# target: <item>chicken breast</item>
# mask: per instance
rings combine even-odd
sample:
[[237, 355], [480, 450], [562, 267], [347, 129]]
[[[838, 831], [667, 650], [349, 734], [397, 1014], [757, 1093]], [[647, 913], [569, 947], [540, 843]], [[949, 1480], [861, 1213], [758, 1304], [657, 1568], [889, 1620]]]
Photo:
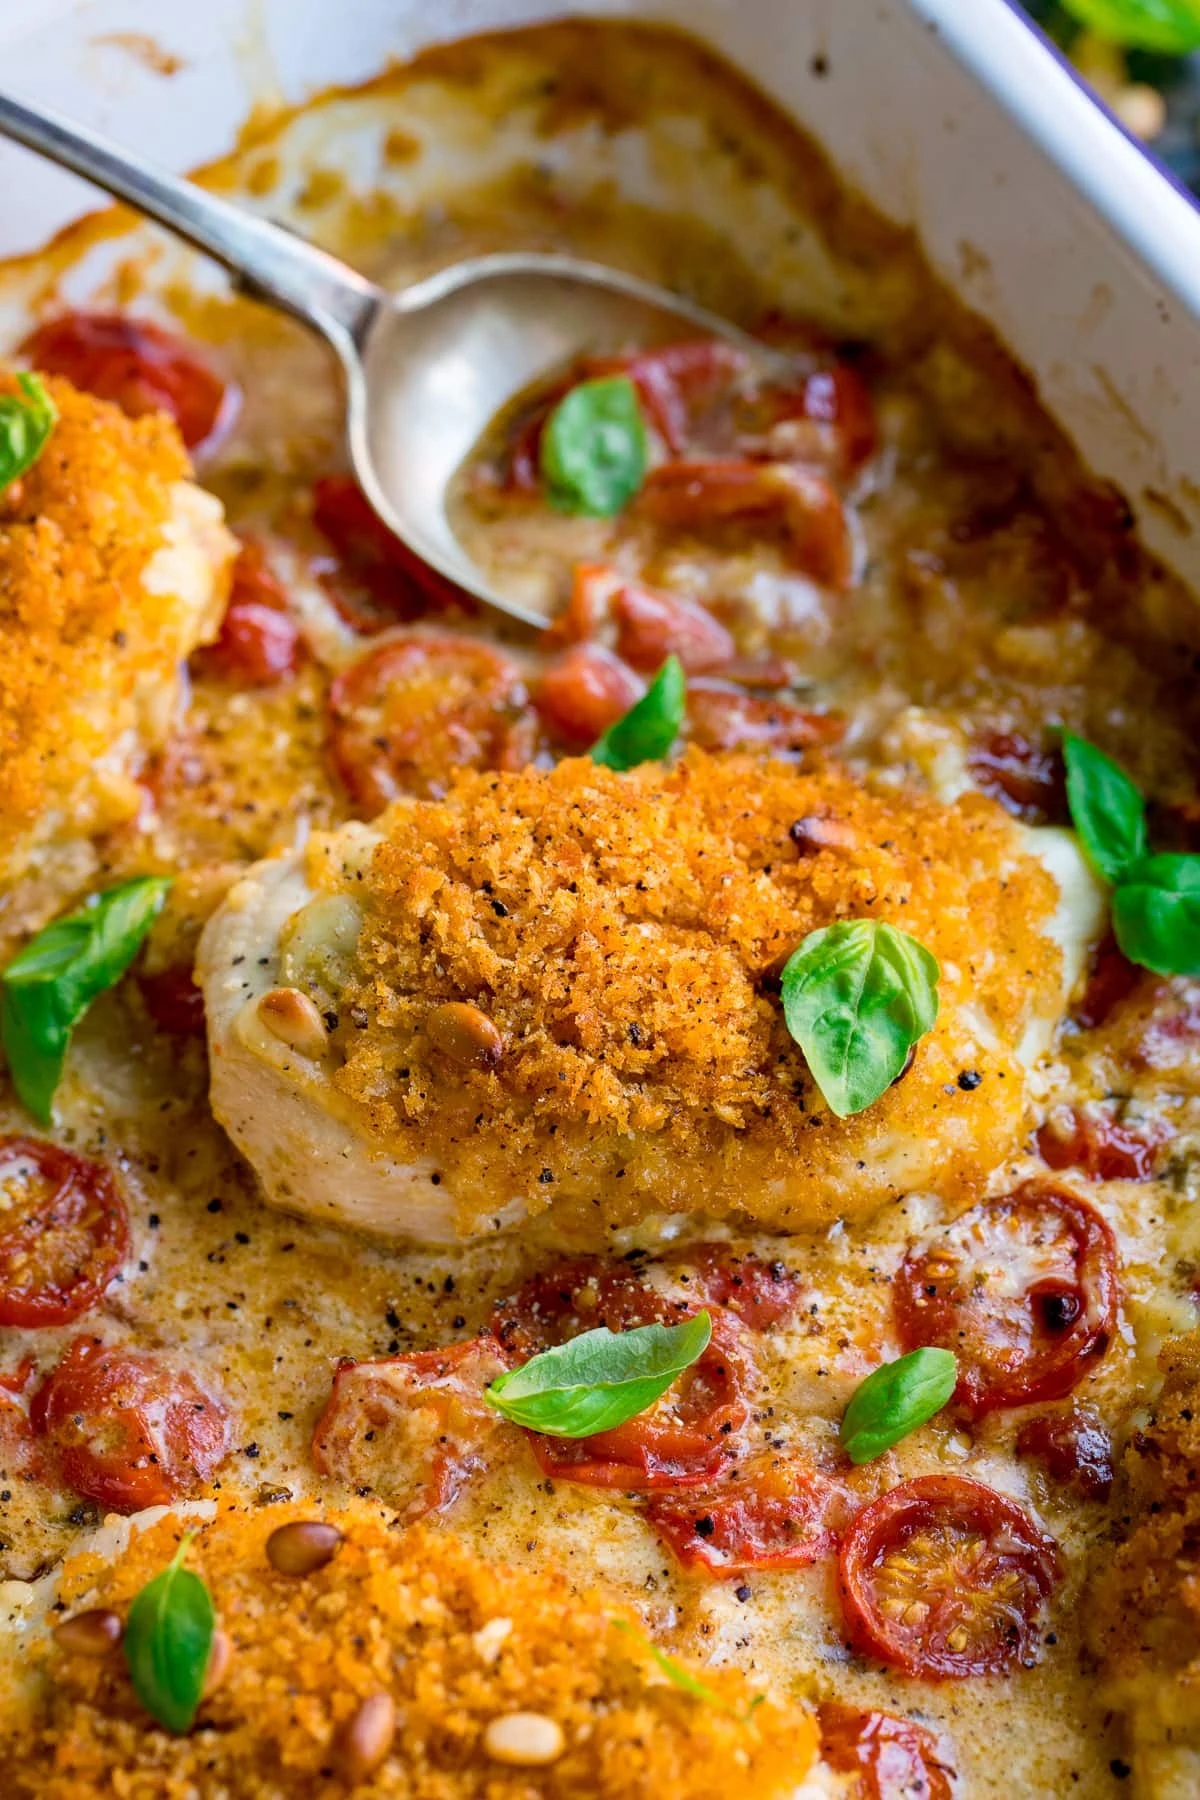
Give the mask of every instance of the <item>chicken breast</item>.
[[[865, 1214], [902, 1191], [970, 1195], [1015, 1145], [1025, 1120], [1025, 1073], [1046, 1048], [1100, 918], [1099, 898], [1067, 833], [1047, 834], [1059, 877], [1034, 853], [1036, 837], [978, 795], [945, 805], [915, 793], [869, 788], [836, 765], [813, 771], [693, 750], [678, 765], [613, 774], [583, 759], [509, 775], [460, 774], [443, 800], [402, 802], [372, 828], [352, 824], [295, 855], [255, 866], [208, 924], [199, 955], [210, 1033], [212, 1106], [277, 1205], [374, 1232], [434, 1242], [503, 1229], [542, 1214], [562, 1240], [585, 1243], [633, 1226], [651, 1231], [669, 1215], [725, 1217], [793, 1231]], [[930, 948], [941, 962], [941, 1014], [901, 1080], [864, 1113], [840, 1120], [828, 1109], [783, 1021], [777, 978], [787, 956], [814, 927], [854, 916], [892, 920]]]
[[[78, 392], [62, 379], [46, 378], [60, 416], [41, 455], [22, 477], [0, 492], [0, 884], [41, 871], [65, 843], [85, 839], [134, 815], [145, 799], [132, 778], [149, 753], [163, 741], [178, 705], [180, 664], [194, 647], [216, 637], [237, 543], [224, 527], [221, 503], [191, 482], [189, 461], [174, 424], [160, 414], [131, 420], [114, 406]], [[11, 379], [0, 375], [0, 391], [13, 391]]]

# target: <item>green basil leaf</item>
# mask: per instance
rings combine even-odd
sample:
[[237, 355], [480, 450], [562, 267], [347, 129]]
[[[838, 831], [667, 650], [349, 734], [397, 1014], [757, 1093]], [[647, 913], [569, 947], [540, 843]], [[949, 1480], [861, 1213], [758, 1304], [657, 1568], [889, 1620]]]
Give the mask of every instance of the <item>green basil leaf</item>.
[[41, 454], [58, 419], [57, 407], [39, 377], [27, 373], [19, 373], [16, 378], [24, 398], [8, 395], [0, 396], [0, 492], [32, 466]]
[[80, 910], [51, 924], [36, 935], [9, 964], [0, 978], [0, 1036], [19, 1097], [42, 1125], [51, 1123], [53, 1099], [73, 1029], [94, 998], [114, 984], [128, 967], [163, 904], [171, 880], [160, 877], [139, 877], [92, 896]]
[[612, 1626], [636, 1642], [675, 1686], [692, 1697], [746, 1723], [765, 1701], [766, 1695], [760, 1694], [753, 1697], [744, 1711], [734, 1708], [725, 1698], [688, 1670], [624, 1620], [613, 1618], [611, 1622]]
[[1200, 856], [1177, 854], [1162, 854], [1148, 857], [1131, 869], [1116, 889], [1112, 899], [1112, 921], [1118, 945], [1128, 959], [1158, 974], [1200, 975]]
[[511, 1422], [550, 1435], [578, 1439], [612, 1429], [646, 1410], [703, 1354], [711, 1338], [711, 1318], [703, 1310], [676, 1325], [654, 1324], [615, 1334], [604, 1327], [584, 1333], [535, 1357], [497, 1378], [486, 1391], [487, 1402]]
[[941, 1410], [950, 1400], [958, 1380], [955, 1354], [943, 1348], [924, 1347], [877, 1368], [858, 1386], [845, 1411], [840, 1432], [842, 1447], [856, 1466], [875, 1459]]
[[1147, 850], [1146, 807], [1141, 793], [1121, 768], [1094, 745], [1066, 731], [1062, 740], [1067, 780], [1067, 795], [1071, 817], [1085, 853], [1098, 874], [1114, 884], [1120, 881], [1130, 866], [1144, 857]]
[[1078, 22], [1121, 46], [1183, 56], [1200, 47], [1200, 4], [1195, 0], [1063, 0], [1064, 7]]
[[635, 496], [644, 481], [648, 458], [648, 435], [634, 384], [626, 375], [583, 381], [570, 390], [549, 416], [540, 439], [540, 467], [551, 503], [567, 513], [606, 517], [616, 514]]
[[178, 1735], [189, 1731], [198, 1709], [209, 1665], [216, 1620], [211, 1597], [203, 1579], [181, 1566], [194, 1533], [185, 1537], [170, 1564], [135, 1596], [129, 1611], [123, 1639], [125, 1657], [134, 1691], [141, 1705], [166, 1729]]
[[661, 760], [670, 750], [678, 737], [683, 721], [686, 696], [686, 680], [678, 656], [670, 655], [645, 693], [623, 717], [610, 726], [593, 747], [590, 754], [595, 763], [623, 772], [644, 762]]
[[835, 1115], [843, 1118], [860, 1112], [877, 1100], [902, 1072], [911, 1049], [932, 1026], [937, 1018], [939, 966], [932, 954], [909, 935], [881, 921], [844, 921], [810, 933], [789, 959], [782, 972], [782, 999], [787, 1028], [802, 1050], [817, 1087]]

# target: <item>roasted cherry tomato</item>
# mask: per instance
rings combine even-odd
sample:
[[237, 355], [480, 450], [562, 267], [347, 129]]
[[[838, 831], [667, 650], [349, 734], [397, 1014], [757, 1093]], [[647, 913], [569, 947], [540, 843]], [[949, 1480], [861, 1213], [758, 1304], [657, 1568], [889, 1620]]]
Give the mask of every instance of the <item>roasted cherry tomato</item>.
[[312, 520], [337, 555], [338, 567], [323, 581], [327, 592], [344, 619], [356, 630], [369, 635], [421, 616], [429, 603], [461, 609], [471, 604], [464, 591], [432, 569], [383, 523], [352, 476], [340, 474], [319, 478], [313, 489]]
[[352, 797], [371, 816], [402, 793], [441, 794], [457, 768], [518, 768], [531, 758], [534, 748], [534, 725], [519, 672], [511, 660], [485, 643], [463, 636], [420, 636], [391, 636], [341, 673], [332, 684], [329, 701], [332, 758], [339, 777]]
[[1044, 1161], [1055, 1171], [1073, 1167], [1096, 1180], [1150, 1180], [1164, 1136], [1163, 1131], [1150, 1125], [1137, 1132], [1117, 1122], [1108, 1108], [1094, 1104], [1076, 1108], [1059, 1108], [1052, 1112], [1037, 1134], [1038, 1149]]
[[617, 626], [616, 652], [633, 667], [648, 673], [656, 672], [671, 653], [677, 656], [686, 674], [693, 675], [720, 669], [731, 662], [737, 649], [730, 632], [700, 604], [682, 597], [624, 582], [617, 590], [612, 607]]
[[914, 1721], [873, 1710], [861, 1710], [836, 1702], [822, 1704], [818, 1709], [822, 1760], [837, 1773], [858, 1774], [857, 1791], [846, 1800], [952, 1800], [956, 1774], [934, 1732]]
[[58, 1325], [76, 1321], [98, 1301], [128, 1251], [128, 1214], [113, 1177], [103, 1165], [35, 1139], [12, 1137], [0, 1139], [0, 1193], [5, 1201], [0, 1217], [0, 1325], [30, 1327]]
[[682, 454], [699, 415], [729, 391], [747, 369], [747, 358], [734, 347], [717, 339], [700, 339], [670, 344], [621, 357], [591, 358], [584, 365], [584, 378], [626, 373], [636, 386], [643, 412], [673, 455]]
[[138, 978], [138, 986], [148, 1013], [156, 1026], [170, 1035], [183, 1037], [203, 1035], [205, 1028], [205, 1011], [203, 991], [195, 981], [191, 966], [179, 964], [154, 974], [141, 974]]
[[254, 687], [271, 686], [293, 675], [303, 662], [304, 642], [298, 624], [289, 614], [286, 594], [268, 564], [261, 546], [247, 542], [235, 562], [230, 597], [217, 640], [194, 654], [191, 665], [201, 672], [213, 672], [238, 685]]
[[492, 1338], [479, 1338], [456, 1346], [339, 1366], [311, 1445], [316, 1470], [353, 1486], [359, 1493], [373, 1493], [412, 1519], [448, 1505], [482, 1462], [488, 1442], [504, 1429], [498, 1414], [484, 1401], [485, 1387], [509, 1366]]
[[1017, 734], [993, 734], [974, 743], [968, 753], [967, 768], [976, 786], [1018, 817], [1031, 822], [1067, 823], [1065, 766], [1059, 748], [1040, 746]]
[[[545, 1473], [584, 1484], [636, 1491], [689, 1487], [714, 1478], [740, 1448], [740, 1436], [748, 1418], [752, 1369], [743, 1333], [735, 1320], [713, 1308], [713, 1338], [707, 1350], [648, 1411], [609, 1431], [577, 1440], [527, 1433], [536, 1456]], [[599, 1326], [618, 1331], [654, 1322], [676, 1323], [697, 1309], [687, 1302], [652, 1289], [631, 1272], [598, 1259], [580, 1259], [534, 1277], [497, 1310], [492, 1329], [517, 1363], [547, 1347]]]
[[208, 1481], [229, 1448], [230, 1421], [226, 1406], [184, 1370], [169, 1365], [156, 1354], [103, 1344], [94, 1337], [78, 1338], [31, 1399], [30, 1418], [34, 1432], [64, 1484], [89, 1500], [123, 1513], [181, 1498]]
[[717, 1305], [736, 1315], [752, 1330], [766, 1330], [793, 1317], [804, 1291], [802, 1281], [778, 1259], [768, 1263], [753, 1253], [743, 1252], [724, 1242], [687, 1244], [667, 1259], [667, 1264], [687, 1286], [695, 1305]]
[[687, 731], [691, 741], [710, 751], [743, 750], [768, 750], [775, 755], [798, 754], [808, 749], [836, 744], [845, 733], [845, 720], [840, 714], [814, 712], [771, 695], [753, 694], [726, 681], [700, 677], [689, 682], [687, 693]]
[[71, 312], [49, 320], [29, 335], [21, 349], [37, 369], [66, 378], [77, 388], [115, 404], [132, 417], [163, 410], [174, 419], [188, 448], [193, 450], [222, 434], [230, 426], [240, 404], [236, 388], [225, 385], [186, 342], [154, 323], [114, 313]]
[[1093, 1206], [1055, 1183], [1030, 1183], [1010, 1194], [983, 1202], [961, 1215], [931, 1240], [909, 1251], [892, 1288], [897, 1324], [905, 1349], [936, 1344], [955, 1351], [960, 1370], [956, 1398], [973, 1416], [1061, 1396], [1074, 1388], [1107, 1346], [1115, 1327], [1118, 1299], [1116, 1246], [1110, 1228]]
[[1142, 979], [1143, 971], [1126, 959], [1111, 935], [1099, 945], [1083, 995], [1072, 1012], [1073, 1021], [1083, 1029], [1093, 1029], [1105, 1025], [1116, 1009], [1133, 991]]
[[878, 435], [872, 398], [860, 376], [845, 363], [813, 370], [793, 385], [768, 384], [746, 394], [734, 408], [740, 432], [738, 446], [748, 455], [765, 454], [778, 461], [794, 460], [823, 468], [841, 478], [848, 477], [873, 453]]
[[623, 716], [644, 692], [644, 683], [628, 665], [599, 645], [575, 644], [553, 659], [546, 667], [533, 689], [533, 703], [548, 732], [557, 740], [574, 750], [589, 749], [610, 725]]
[[612, 602], [625, 581], [619, 570], [608, 564], [576, 563], [573, 568], [571, 591], [567, 606], [550, 622], [541, 641], [547, 649], [581, 643], [592, 637], [609, 618]]
[[635, 504], [642, 516], [664, 526], [690, 530], [702, 535], [721, 523], [753, 520], [776, 521], [784, 528], [795, 565], [824, 586], [841, 589], [849, 585], [852, 572], [851, 546], [841, 499], [827, 479], [809, 470], [778, 463], [759, 463], [732, 459], [701, 462], [683, 461], [663, 464], [649, 472]]
[[1098, 1414], [1086, 1407], [1072, 1407], [1064, 1412], [1041, 1415], [1026, 1422], [1021, 1428], [1016, 1441], [1017, 1455], [1039, 1460], [1049, 1476], [1062, 1485], [1074, 1488], [1087, 1499], [1104, 1500], [1110, 1495], [1114, 1479], [1112, 1441]]
[[748, 1571], [805, 1567], [833, 1553], [840, 1533], [857, 1509], [847, 1490], [796, 1460], [772, 1459], [739, 1468], [736, 1479], [691, 1498], [655, 1495], [650, 1500], [645, 1517], [685, 1567], [701, 1569], [711, 1575], [731, 1577]]
[[845, 1533], [839, 1556], [840, 1591], [850, 1637], [861, 1655], [882, 1660], [916, 1678], [938, 1680], [997, 1673], [1032, 1657], [1041, 1605], [1062, 1574], [1058, 1548], [1017, 1503], [982, 1483], [950, 1475], [931, 1475], [899, 1485], [865, 1508]]

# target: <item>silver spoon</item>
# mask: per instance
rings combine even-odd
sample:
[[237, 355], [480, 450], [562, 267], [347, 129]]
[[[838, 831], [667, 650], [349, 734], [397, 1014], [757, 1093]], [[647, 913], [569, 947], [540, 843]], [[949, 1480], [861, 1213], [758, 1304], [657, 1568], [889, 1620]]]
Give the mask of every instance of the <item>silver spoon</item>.
[[220, 263], [255, 297], [292, 315], [324, 338], [337, 354], [346, 382], [346, 440], [354, 474], [381, 520], [425, 563], [487, 605], [524, 624], [541, 627], [547, 618], [491, 587], [460, 546], [447, 518], [446, 495], [451, 479], [499, 409], [541, 375], [583, 353], [662, 343], [687, 330], [722, 338], [770, 367], [786, 360], [715, 314], [633, 275], [569, 256], [531, 253], [493, 254], [459, 262], [396, 292], [387, 291], [305, 241], [44, 111], [0, 93], [0, 132], [74, 172], [173, 232]]

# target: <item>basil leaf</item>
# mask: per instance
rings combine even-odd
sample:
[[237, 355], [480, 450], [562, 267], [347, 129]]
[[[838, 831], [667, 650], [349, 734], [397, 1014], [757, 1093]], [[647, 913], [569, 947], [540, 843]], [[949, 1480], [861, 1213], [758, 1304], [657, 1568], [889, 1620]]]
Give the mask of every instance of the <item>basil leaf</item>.
[[766, 1694], [755, 1695], [743, 1712], [735, 1708], [721, 1695], [688, 1670], [624, 1620], [613, 1618], [611, 1625], [636, 1642], [675, 1686], [692, 1697], [746, 1723], [765, 1701]]
[[603, 1327], [584, 1333], [535, 1357], [497, 1378], [486, 1391], [487, 1402], [511, 1422], [550, 1435], [578, 1439], [617, 1427], [649, 1408], [706, 1349], [711, 1338], [711, 1318], [703, 1310], [676, 1325], [653, 1324], [616, 1334]]
[[810, 933], [789, 959], [782, 972], [782, 999], [787, 1028], [802, 1050], [817, 1087], [836, 1117], [846, 1117], [860, 1112], [877, 1100], [903, 1071], [910, 1050], [937, 1020], [939, 966], [935, 958], [911, 936], [881, 921], [844, 921]]
[[90, 897], [82, 908], [44, 928], [17, 954], [0, 978], [0, 1036], [19, 1097], [42, 1125], [52, 1121], [52, 1103], [73, 1029], [94, 998], [117, 981], [131, 962], [163, 903], [171, 880], [160, 877], [139, 877]]
[[1168, 54], [1185, 55], [1200, 46], [1200, 4], [1195, 0], [1063, 0], [1064, 7], [1078, 22], [1120, 45]]
[[638, 491], [644, 479], [648, 460], [648, 437], [635, 386], [626, 375], [583, 381], [571, 389], [554, 409], [544, 427], [540, 447], [540, 466], [551, 504], [568, 513], [605, 517], [617, 514]]
[[1121, 768], [1094, 745], [1066, 731], [1062, 739], [1067, 778], [1067, 795], [1071, 817], [1085, 852], [1097, 873], [1114, 884], [1120, 881], [1130, 866], [1145, 856], [1147, 849], [1146, 810], [1142, 794]]
[[1179, 854], [1149, 856], [1130, 870], [1112, 895], [1112, 921], [1118, 945], [1128, 959], [1158, 974], [1200, 975], [1200, 856]]
[[643, 696], [601, 736], [590, 752], [593, 762], [618, 771], [625, 771], [644, 762], [662, 760], [675, 742], [682, 725], [685, 710], [686, 680], [678, 656], [670, 655]]
[[189, 1731], [198, 1709], [209, 1665], [216, 1620], [211, 1597], [203, 1579], [181, 1566], [194, 1533], [184, 1538], [170, 1564], [135, 1596], [129, 1611], [123, 1639], [124, 1654], [135, 1693], [142, 1706], [169, 1731], [179, 1734]]
[[32, 466], [43, 451], [58, 417], [57, 407], [39, 377], [27, 373], [19, 373], [16, 378], [24, 398], [11, 395], [0, 396], [0, 492]]
[[951, 1398], [958, 1380], [955, 1354], [943, 1348], [924, 1347], [875, 1369], [857, 1388], [844, 1413], [840, 1434], [843, 1448], [856, 1466], [875, 1459], [941, 1410]]

